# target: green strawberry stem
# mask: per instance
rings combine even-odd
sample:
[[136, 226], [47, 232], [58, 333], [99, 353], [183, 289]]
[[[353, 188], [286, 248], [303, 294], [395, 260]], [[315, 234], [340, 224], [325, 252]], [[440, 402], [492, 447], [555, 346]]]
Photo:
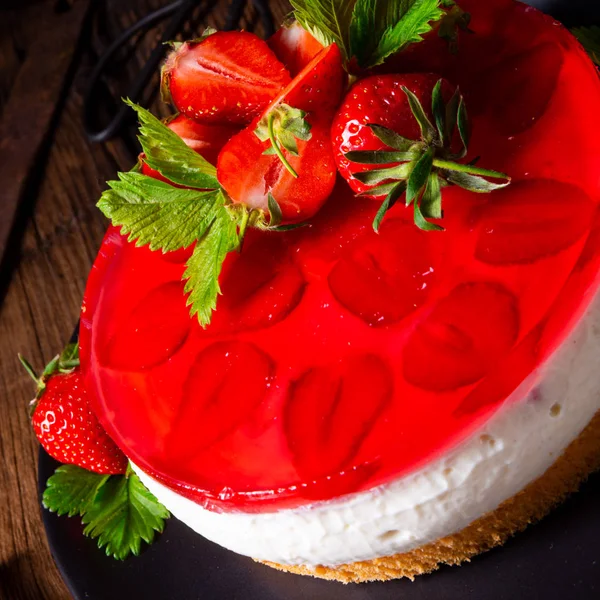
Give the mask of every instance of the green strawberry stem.
[[467, 164], [466, 165], [454, 162], [437, 159], [433, 159], [433, 166], [444, 170], [448, 170], [487, 177], [506, 180], [510, 179], [507, 174], [491, 170], [480, 168]]
[[[443, 80], [439, 79], [432, 91], [432, 112], [434, 125], [416, 95], [406, 87], [402, 87], [413, 115], [419, 126], [421, 134], [421, 140], [411, 140], [376, 123], [367, 125], [378, 140], [392, 150], [350, 151], [344, 155], [351, 162], [370, 165], [385, 165], [381, 168], [353, 173], [353, 177], [365, 185], [375, 186], [360, 194], [372, 196], [386, 196], [373, 222], [373, 228], [377, 232], [386, 213], [394, 205], [401, 194], [406, 193], [406, 206], [413, 205], [415, 225], [424, 231], [442, 231], [443, 227], [428, 220], [442, 218], [442, 187], [456, 185], [474, 193], [489, 193], [510, 184], [511, 178], [504, 173], [474, 166], [474, 161], [464, 164], [455, 161], [467, 156], [471, 133], [464, 99], [457, 89], [446, 104], [442, 96]], [[456, 130], [461, 143], [461, 149], [452, 148]], [[502, 180], [499, 184], [487, 180]]]
[[268, 127], [269, 139], [276, 154], [278, 156], [282, 163], [294, 178], [298, 178], [298, 175], [282, 152], [278, 142], [276, 138], [274, 129], [275, 115], [274, 113], [271, 113], [268, 118]]

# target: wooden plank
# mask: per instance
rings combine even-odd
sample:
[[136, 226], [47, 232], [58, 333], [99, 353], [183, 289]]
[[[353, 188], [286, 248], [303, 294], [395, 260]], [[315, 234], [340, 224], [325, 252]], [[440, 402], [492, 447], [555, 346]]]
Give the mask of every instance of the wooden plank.
[[76, 50], [83, 23], [89, 7], [89, 0], [78, 0], [70, 10], [61, 13], [50, 9], [56, 3], [48, 2], [40, 9], [46, 16], [37, 38], [28, 49], [26, 57], [19, 70], [2, 113], [0, 124], [0, 207], [0, 277], [2, 272], [3, 258], [19, 205], [35, 170], [41, 168], [42, 164], [37, 164], [43, 144], [51, 133], [51, 123], [57, 109]]
[[[106, 145], [92, 145], [86, 140], [81, 123], [82, 95], [94, 57], [86, 56], [70, 88], [57, 124], [47, 163], [35, 200], [35, 205], [22, 237], [20, 259], [0, 308], [0, 507], [0, 600], [66, 600], [69, 596], [51, 557], [43, 529], [37, 495], [36, 471], [38, 446], [30, 426], [26, 408], [34, 390], [32, 383], [18, 362], [16, 353], [21, 351], [38, 369], [58, 351], [69, 337], [78, 316], [80, 303], [88, 273], [104, 233], [106, 221], [94, 206], [108, 179], [113, 178], [117, 169], [128, 169], [134, 157], [118, 139]], [[111, 34], [140, 15], [124, 8], [135, 6], [141, 11], [150, 9], [159, 0], [107, 0], [113, 7], [108, 13], [108, 30]]]

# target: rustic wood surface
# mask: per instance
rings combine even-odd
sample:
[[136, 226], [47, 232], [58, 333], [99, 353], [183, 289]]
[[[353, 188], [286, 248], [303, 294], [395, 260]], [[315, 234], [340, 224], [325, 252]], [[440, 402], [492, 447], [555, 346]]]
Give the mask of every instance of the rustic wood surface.
[[[105, 144], [90, 144], [84, 135], [81, 116], [87, 78], [100, 52], [119, 31], [153, 9], [166, 4], [168, 0], [106, 0], [106, 10], [99, 10], [83, 23], [84, 48], [77, 52], [72, 73], [65, 73], [69, 62], [64, 60], [62, 69], [52, 71], [50, 85], [60, 88], [65, 80], [61, 102], [56, 94], [46, 102], [58, 102], [58, 111], [49, 131], [47, 150], [31, 161], [28, 184], [22, 192], [20, 211], [6, 251], [6, 260], [0, 275], [0, 600], [56, 600], [70, 597], [52, 559], [44, 534], [37, 494], [36, 472], [38, 445], [31, 431], [27, 407], [33, 392], [33, 384], [19, 364], [16, 352], [24, 353], [37, 368], [41, 368], [68, 340], [76, 322], [87, 276], [107, 224], [94, 206], [107, 180], [120, 168], [129, 168], [136, 155], [131, 142], [115, 140]], [[0, 132], [3, 117], [9, 115], [11, 106], [19, 106], [21, 89], [32, 83], [22, 78], [33, 65], [28, 59], [44, 42], [43, 36], [50, 19], [72, 19], [68, 12], [81, 9], [89, 0], [63, 0], [23, 1], [0, 3]], [[127, 80], [143, 62], [158, 35], [152, 31], [114, 69], [115, 81], [107, 87], [118, 92], [118, 79]], [[287, 8], [285, 1], [272, 0], [276, 21], [285, 15]], [[229, 2], [222, 0], [212, 24], [222, 24]], [[13, 186], [11, 173], [4, 173], [0, 179], [0, 190]], [[247, 8], [245, 18], [248, 29], [256, 21], [253, 9]], [[54, 61], [59, 48], [50, 48], [43, 60]]]

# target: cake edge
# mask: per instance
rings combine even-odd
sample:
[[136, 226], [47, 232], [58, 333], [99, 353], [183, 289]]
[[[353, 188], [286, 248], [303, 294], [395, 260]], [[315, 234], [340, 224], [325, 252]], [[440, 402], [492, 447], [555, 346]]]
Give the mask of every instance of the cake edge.
[[539, 521], [580, 487], [594, 471], [600, 470], [600, 409], [599, 409], [580, 435], [571, 442], [557, 460], [538, 478], [526, 486], [523, 490], [503, 502], [499, 507], [476, 520], [462, 530], [410, 551], [376, 559], [344, 564], [334, 568], [322, 566], [310, 567], [299, 565], [283, 565], [269, 561], [256, 561], [282, 571], [346, 583], [355, 583], [406, 578], [413, 580], [416, 576], [433, 572], [443, 565], [458, 565], [469, 560], [473, 557], [505, 543], [509, 538], [525, 529], [529, 525]]

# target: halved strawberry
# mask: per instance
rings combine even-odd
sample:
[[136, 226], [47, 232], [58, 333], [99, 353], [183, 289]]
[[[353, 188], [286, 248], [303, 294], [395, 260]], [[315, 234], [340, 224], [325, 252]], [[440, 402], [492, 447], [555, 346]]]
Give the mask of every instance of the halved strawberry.
[[327, 476], [336, 476], [344, 469], [360, 449], [376, 420], [380, 417], [392, 398], [393, 390], [393, 376], [389, 367], [379, 356], [367, 354], [348, 357], [333, 364], [308, 370], [297, 379], [292, 386], [285, 406], [284, 423], [288, 444], [294, 458], [294, 462], [303, 480], [314, 480]]
[[211, 332], [238, 331], [268, 327], [284, 319], [298, 304], [302, 297], [306, 283], [300, 270], [294, 263], [280, 233], [250, 230], [245, 238], [243, 252], [230, 254], [224, 266], [221, 281], [222, 294], [218, 302], [218, 308], [213, 317], [210, 328]]
[[306, 220], [315, 214], [330, 194], [335, 183], [336, 173], [330, 141], [330, 128], [331, 118], [340, 100], [344, 78], [341, 55], [337, 46], [333, 44], [318, 54], [266, 110], [265, 115], [284, 104], [306, 113], [306, 120], [310, 126], [310, 140], [297, 140], [297, 157], [288, 152], [287, 160], [298, 177], [296, 179], [276, 154], [264, 154], [271, 146], [270, 141], [261, 141], [256, 134], [258, 119], [228, 142], [219, 156], [217, 168], [219, 181], [234, 202], [245, 205], [252, 209], [268, 210], [268, 198], [270, 193], [279, 205], [284, 222], [292, 223]]
[[264, 41], [251, 32], [214, 32], [198, 42], [185, 42], [170, 54], [164, 66], [162, 84], [178, 111], [190, 118], [206, 124], [247, 124], [264, 109], [290, 81], [290, 75]]
[[263, 400], [267, 394], [275, 368], [271, 358], [251, 343], [236, 341], [234, 342], [218, 342], [207, 347], [198, 354], [191, 367], [184, 384], [178, 416], [171, 425], [170, 434], [165, 443], [179, 460], [191, 459], [200, 451], [214, 444], [246, 421]]
[[169, 359], [184, 343], [192, 324], [185, 302], [181, 302], [184, 285], [180, 280], [163, 284], [149, 292], [130, 313], [122, 325], [107, 342], [106, 346], [100, 349], [100, 359], [102, 363], [111, 368], [122, 370], [140, 370], [149, 369]]
[[489, 264], [500, 265], [530, 262], [553, 255], [572, 245], [588, 231], [592, 221], [595, 205], [581, 189], [570, 184], [544, 179], [522, 181], [514, 184], [510, 189], [498, 191], [490, 202], [473, 210], [474, 227], [477, 233], [477, 241], [475, 254], [478, 259]]
[[418, 325], [409, 338], [403, 352], [403, 372], [407, 382], [424, 389], [439, 392], [447, 391], [473, 383], [482, 378], [490, 369], [514, 344], [519, 332], [519, 321], [518, 302], [514, 295], [501, 285], [481, 282], [461, 284], [439, 302], [428, 317]]
[[285, 24], [272, 36], [267, 41], [268, 45], [273, 51], [277, 57], [289, 71], [293, 78], [324, 48], [316, 39], [295, 20], [288, 24]]
[[[564, 50], [555, 42], [546, 42], [509, 58], [489, 72], [483, 72], [469, 95], [469, 106], [474, 115], [484, 111], [493, 117], [493, 124], [504, 136], [516, 135], [532, 127], [544, 113], [554, 92], [563, 61]], [[498, 80], [502, 81], [502, 86], [497, 85]]]
[[404, 220], [395, 219], [385, 222], [378, 237], [368, 232], [351, 245], [329, 274], [328, 282], [332, 293], [343, 306], [369, 324], [383, 326], [393, 324], [417, 309], [426, 302], [437, 277], [436, 261], [430, 247], [431, 236]]

